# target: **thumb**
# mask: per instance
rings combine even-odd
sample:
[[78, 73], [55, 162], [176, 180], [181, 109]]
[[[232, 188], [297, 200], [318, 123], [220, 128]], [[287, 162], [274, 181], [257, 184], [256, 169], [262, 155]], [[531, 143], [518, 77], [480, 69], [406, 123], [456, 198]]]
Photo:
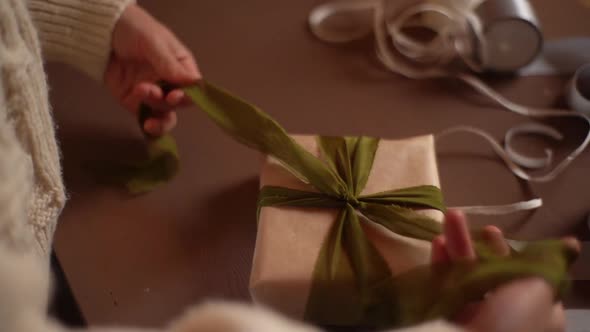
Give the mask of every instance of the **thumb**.
[[158, 76], [162, 79], [171, 83], [180, 84], [189, 84], [193, 83], [201, 78], [191, 53], [183, 48], [179, 49], [173, 36], [171, 36], [169, 42], [164, 42], [156, 43], [153, 50], [147, 59], [154, 68]]

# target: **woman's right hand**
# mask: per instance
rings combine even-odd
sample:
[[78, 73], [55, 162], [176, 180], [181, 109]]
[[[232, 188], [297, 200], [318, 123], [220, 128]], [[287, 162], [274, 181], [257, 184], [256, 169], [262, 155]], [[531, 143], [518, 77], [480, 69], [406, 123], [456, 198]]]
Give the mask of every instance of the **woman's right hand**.
[[[543, 280], [539, 278], [526, 278], [506, 284], [493, 291], [484, 301], [470, 305], [458, 316], [456, 322], [470, 331], [485, 332], [508, 332], [523, 331], [556, 332], [565, 330], [565, 317], [563, 307], [561, 303], [554, 304], [554, 294], [552, 288]], [[444, 226], [444, 233], [432, 241], [432, 262], [438, 264], [454, 261], [475, 261], [477, 258], [467, 226], [465, 216], [457, 211], [449, 211], [446, 216]], [[500, 229], [494, 226], [487, 226], [484, 230], [484, 239], [497, 255], [510, 255], [510, 249]], [[563, 238], [565, 244], [578, 252], [581, 244], [574, 238]]]

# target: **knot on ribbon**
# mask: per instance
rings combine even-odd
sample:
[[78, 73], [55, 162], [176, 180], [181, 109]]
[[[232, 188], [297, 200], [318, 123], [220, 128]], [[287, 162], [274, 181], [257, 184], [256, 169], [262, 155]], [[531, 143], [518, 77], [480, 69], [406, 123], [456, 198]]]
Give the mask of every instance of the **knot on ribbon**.
[[356, 196], [349, 193], [348, 193], [343, 197], [342, 201], [354, 208], [357, 209], [361, 207], [361, 202]]

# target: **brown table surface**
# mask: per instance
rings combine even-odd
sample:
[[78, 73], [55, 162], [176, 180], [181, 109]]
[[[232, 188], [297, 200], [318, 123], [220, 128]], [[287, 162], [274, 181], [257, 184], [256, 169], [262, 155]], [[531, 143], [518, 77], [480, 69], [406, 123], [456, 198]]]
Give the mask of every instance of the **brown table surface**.
[[[248, 300], [248, 280], [256, 233], [255, 210], [260, 156], [236, 143], [217, 128], [200, 112], [193, 108], [179, 111], [180, 123], [175, 132], [182, 158], [182, 171], [172, 182], [147, 195], [132, 197], [116, 189], [98, 185], [84, 169], [83, 164], [97, 160], [112, 160], [140, 154], [143, 142], [134, 120], [97, 84], [66, 67], [51, 65], [49, 70], [52, 88], [51, 94], [64, 160], [64, 172], [70, 199], [61, 219], [56, 236], [56, 250], [85, 317], [92, 324], [115, 323], [157, 326], [180, 314], [185, 306], [212, 298]], [[349, 135], [361, 134], [395, 138], [435, 132], [460, 124], [477, 126], [501, 138], [508, 128], [530, 120], [500, 109], [462, 84], [450, 80], [413, 81], [385, 72], [375, 61], [370, 44], [347, 47], [329, 46], [313, 38], [306, 27], [307, 14], [320, 0], [277, 1], [265, 0], [166, 1], [146, 0], [141, 3], [178, 34], [194, 52], [206, 77], [260, 106], [292, 132]], [[530, 238], [575, 234], [587, 241], [590, 237], [585, 221], [590, 208], [588, 199], [590, 152], [586, 152], [563, 174], [553, 182], [528, 186], [516, 180], [504, 167], [484, 142], [468, 137], [458, 137], [439, 144], [439, 165], [443, 188], [448, 205], [501, 204], [538, 196], [544, 198], [545, 206], [536, 212], [498, 218], [472, 218], [474, 223], [499, 223], [518, 236]], [[590, 34], [590, 8], [577, 1], [533, 0], [548, 38]], [[559, 101], [566, 80], [558, 77], [530, 77], [515, 79], [492, 79], [491, 84], [510, 99], [534, 106], [551, 106]], [[580, 139], [585, 127], [575, 121], [558, 123], [570, 138], [558, 149], [563, 153]], [[590, 288], [586, 281], [577, 281], [569, 307], [581, 307], [590, 303], [584, 299]], [[586, 249], [575, 268], [575, 274], [580, 280], [589, 277], [589, 255]]]

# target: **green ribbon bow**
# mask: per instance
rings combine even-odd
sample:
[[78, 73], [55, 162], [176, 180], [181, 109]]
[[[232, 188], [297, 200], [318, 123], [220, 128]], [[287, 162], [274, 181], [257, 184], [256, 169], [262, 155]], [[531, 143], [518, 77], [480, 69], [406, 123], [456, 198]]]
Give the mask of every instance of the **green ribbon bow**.
[[361, 221], [376, 223], [393, 232], [410, 237], [429, 241], [440, 232], [440, 223], [420, 215], [408, 208], [444, 210], [441, 193], [438, 187], [428, 185], [388, 191], [370, 195], [360, 195], [367, 181], [378, 145], [379, 139], [365, 137], [353, 138], [331, 137], [319, 137], [318, 141], [327, 171], [335, 175], [338, 186], [344, 190], [338, 193], [322, 192], [309, 192], [280, 187], [268, 186], [262, 188], [258, 204], [260, 208], [267, 206], [282, 206], [336, 208], [340, 210], [337, 218], [324, 242], [315, 266], [311, 290], [305, 313], [305, 320], [333, 325], [346, 325], [373, 324], [377, 318], [373, 310], [382, 308], [381, 291], [373, 286], [391, 278], [391, 273], [384, 259], [368, 239], [361, 225]]
[[[413, 324], [429, 319], [450, 316], [470, 301], [482, 298], [489, 291], [505, 282], [525, 276], [539, 276], [546, 279], [560, 294], [565, 288], [567, 269], [574, 256], [560, 241], [538, 242], [509, 257], [498, 257], [491, 253], [481, 241], [476, 246], [480, 259], [477, 263], [455, 263], [443, 266], [425, 266], [393, 277], [383, 258], [367, 238], [360, 222], [372, 222], [400, 235], [429, 241], [441, 232], [441, 224], [417, 213], [413, 209], [434, 209], [445, 211], [440, 190], [433, 186], [424, 186], [388, 191], [370, 195], [360, 195], [369, 176], [379, 139], [366, 137], [318, 137], [322, 159], [316, 157], [295, 142], [277, 122], [255, 107], [211, 84], [204, 83], [184, 88], [184, 92], [221, 128], [240, 142], [256, 150], [272, 156], [294, 175], [317, 190], [316, 192], [269, 186], [262, 188], [259, 200], [259, 209], [265, 206], [317, 207], [339, 209], [338, 217], [322, 246], [315, 268], [311, 290], [305, 313], [305, 319], [321, 324], [346, 325], [397, 326]], [[150, 183], [144, 183], [143, 189], [150, 188]]]

